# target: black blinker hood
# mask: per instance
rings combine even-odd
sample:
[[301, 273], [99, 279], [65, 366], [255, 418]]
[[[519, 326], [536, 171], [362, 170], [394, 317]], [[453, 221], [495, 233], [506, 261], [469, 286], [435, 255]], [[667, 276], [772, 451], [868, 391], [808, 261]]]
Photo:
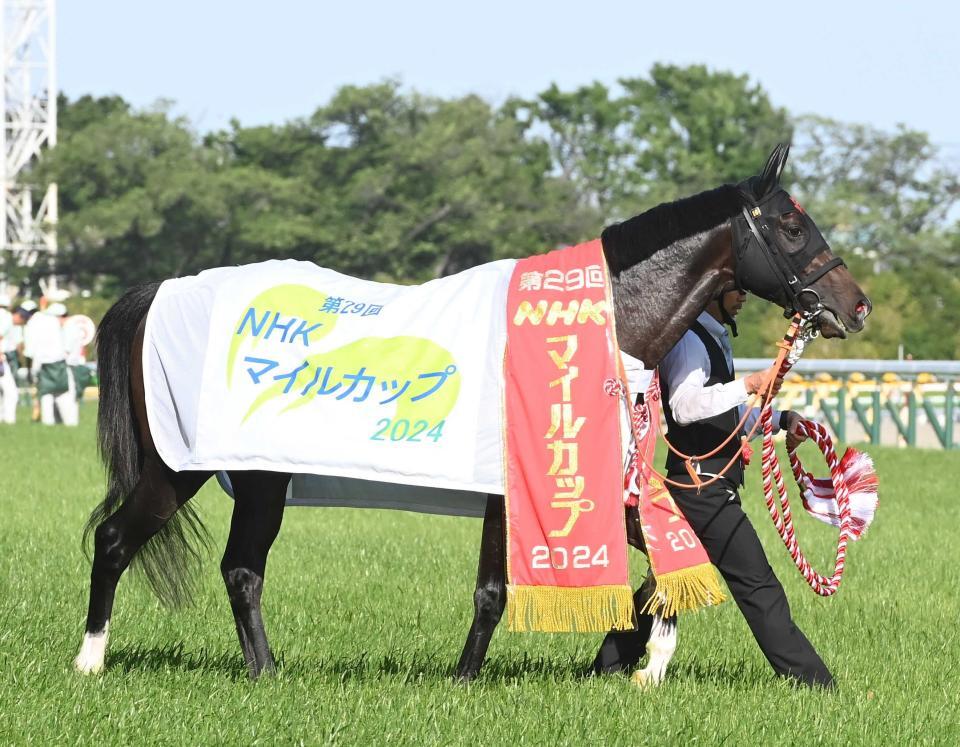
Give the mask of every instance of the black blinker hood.
[[[805, 270], [817, 256], [829, 250], [829, 246], [815, 224], [786, 191], [778, 187], [758, 200], [754, 196], [752, 179], [740, 185], [745, 205], [740, 215], [732, 221], [737, 257], [735, 280], [738, 289], [747, 290], [786, 309], [785, 316], [792, 316], [795, 312], [812, 311], [819, 305], [819, 296], [810, 286], [827, 272], [844, 263], [840, 258], [833, 258], [814, 270], [805, 274]], [[781, 245], [775, 227], [779, 216], [791, 212], [798, 212], [806, 228], [807, 242], [801, 249], [788, 251]]]

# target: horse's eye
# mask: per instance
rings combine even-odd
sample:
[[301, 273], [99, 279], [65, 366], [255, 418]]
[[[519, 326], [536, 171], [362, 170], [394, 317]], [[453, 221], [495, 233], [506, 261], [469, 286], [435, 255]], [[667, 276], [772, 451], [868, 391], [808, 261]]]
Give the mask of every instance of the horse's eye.
[[794, 239], [800, 238], [802, 234], [802, 230], [799, 226], [793, 225], [794, 226], [789, 226], [786, 230], [789, 236]]

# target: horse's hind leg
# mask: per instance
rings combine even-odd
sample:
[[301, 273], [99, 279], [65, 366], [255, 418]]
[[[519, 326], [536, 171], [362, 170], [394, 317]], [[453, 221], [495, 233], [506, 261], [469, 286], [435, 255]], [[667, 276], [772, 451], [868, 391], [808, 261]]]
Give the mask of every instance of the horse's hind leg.
[[117, 585], [121, 576], [137, 553], [149, 539], [158, 533], [183, 504], [191, 498], [209, 477], [209, 473], [189, 472], [176, 473], [165, 466], [156, 453], [145, 455], [141, 474], [134, 490], [124, 501], [118, 510], [98, 525], [94, 533], [94, 556], [91, 574], [91, 586], [85, 636], [79, 653], [75, 660], [75, 668], [82, 673], [99, 673], [103, 667], [108, 637], [108, 629]]
[[475, 615], [465, 646], [456, 670], [456, 678], [465, 681], [470, 681], [476, 676], [483, 663], [493, 632], [501, 618], [506, 602], [505, 505], [503, 496], [489, 495], [487, 502], [483, 527], [477, 582], [474, 595]]
[[235, 502], [229, 537], [221, 565], [221, 571], [228, 593], [242, 650], [251, 678], [255, 678], [264, 672], [274, 672], [275, 664], [268, 644], [261, 612], [261, 598], [267, 555], [280, 529], [285, 502], [285, 492], [291, 475], [278, 473], [238, 471], [229, 473], [235, 498]]

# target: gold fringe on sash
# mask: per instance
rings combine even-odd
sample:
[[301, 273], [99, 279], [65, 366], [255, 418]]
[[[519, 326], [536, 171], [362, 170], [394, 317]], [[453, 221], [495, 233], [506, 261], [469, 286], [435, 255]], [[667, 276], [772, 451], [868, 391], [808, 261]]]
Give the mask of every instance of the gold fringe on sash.
[[669, 617], [679, 612], [695, 610], [701, 607], [719, 604], [726, 598], [714, 567], [709, 562], [663, 574], [655, 574], [655, 591], [644, 607], [639, 613], [658, 614], [664, 617]]
[[531, 586], [508, 585], [508, 602], [507, 609], [509, 630], [516, 632], [607, 632], [611, 630], [628, 630], [634, 627], [632, 589], [626, 585], [609, 585], [586, 587]]

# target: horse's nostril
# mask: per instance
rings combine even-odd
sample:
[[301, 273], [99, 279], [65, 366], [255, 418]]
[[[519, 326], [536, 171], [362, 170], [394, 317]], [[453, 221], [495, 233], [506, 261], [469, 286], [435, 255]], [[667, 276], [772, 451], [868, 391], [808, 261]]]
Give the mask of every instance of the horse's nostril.
[[872, 306], [868, 299], [862, 299], [857, 305], [855, 310], [858, 317], [861, 321], [867, 317], [872, 310]]

